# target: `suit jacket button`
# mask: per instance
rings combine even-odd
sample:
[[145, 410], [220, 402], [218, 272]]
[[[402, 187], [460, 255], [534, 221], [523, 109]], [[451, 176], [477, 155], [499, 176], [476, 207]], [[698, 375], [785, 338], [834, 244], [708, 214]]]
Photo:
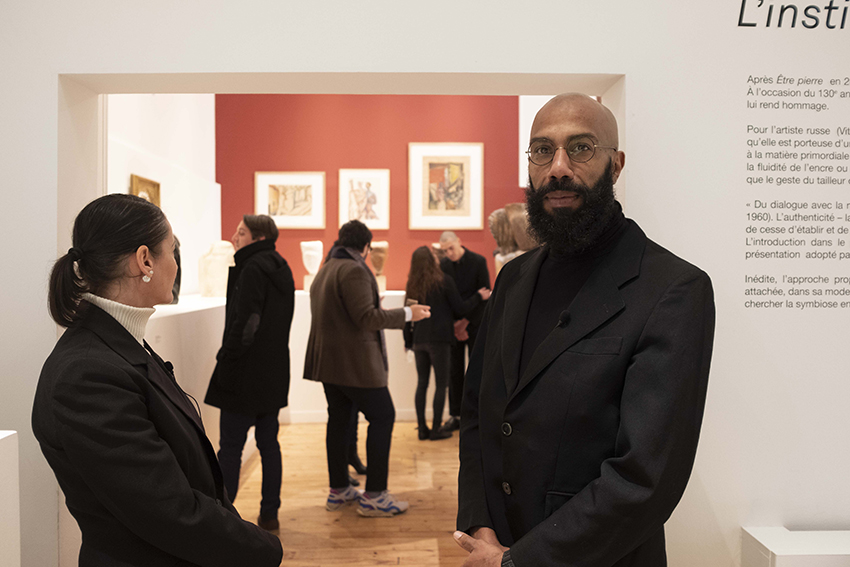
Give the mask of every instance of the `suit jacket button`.
[[501, 426], [501, 429], [504, 436], [510, 436], [512, 433], [512, 429], [511, 425], [507, 422], [503, 422]]
[[502, 484], [502, 488], [505, 494], [510, 495], [511, 493], [511, 487], [509, 483], [507, 482], [503, 482]]

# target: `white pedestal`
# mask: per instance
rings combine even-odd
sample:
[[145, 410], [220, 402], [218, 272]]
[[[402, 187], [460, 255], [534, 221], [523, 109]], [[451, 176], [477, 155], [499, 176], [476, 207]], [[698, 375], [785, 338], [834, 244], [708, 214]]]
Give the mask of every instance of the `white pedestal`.
[[791, 531], [783, 527], [760, 527], [758, 528], [742, 528], [743, 535], [742, 548], [742, 567], [850, 567], [850, 531]]
[[20, 532], [20, 510], [18, 444], [17, 433], [13, 431], [0, 431], [0, 567], [20, 567], [21, 563]]

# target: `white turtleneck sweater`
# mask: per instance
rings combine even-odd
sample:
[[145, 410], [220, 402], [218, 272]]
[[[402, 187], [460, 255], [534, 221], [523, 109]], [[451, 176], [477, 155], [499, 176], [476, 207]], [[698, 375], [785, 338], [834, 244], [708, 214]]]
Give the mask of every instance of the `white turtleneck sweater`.
[[90, 293], [84, 293], [82, 298], [103, 310], [115, 319], [142, 345], [145, 335], [146, 325], [151, 315], [155, 312], [155, 308], [140, 308], [130, 306], [97, 296]]

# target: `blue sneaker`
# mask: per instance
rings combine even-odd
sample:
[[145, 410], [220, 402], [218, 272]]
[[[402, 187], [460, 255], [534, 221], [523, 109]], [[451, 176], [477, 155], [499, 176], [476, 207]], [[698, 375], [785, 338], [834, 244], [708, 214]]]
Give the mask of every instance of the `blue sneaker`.
[[344, 491], [336, 492], [331, 488], [326, 504], [326, 509], [329, 511], [335, 511], [350, 503], [360, 500], [362, 492], [349, 485]]
[[370, 517], [391, 517], [405, 512], [409, 507], [408, 502], [398, 501], [395, 496], [385, 490], [375, 497], [371, 499], [365, 492], [360, 498], [360, 503], [358, 509], [358, 513], [363, 516]]

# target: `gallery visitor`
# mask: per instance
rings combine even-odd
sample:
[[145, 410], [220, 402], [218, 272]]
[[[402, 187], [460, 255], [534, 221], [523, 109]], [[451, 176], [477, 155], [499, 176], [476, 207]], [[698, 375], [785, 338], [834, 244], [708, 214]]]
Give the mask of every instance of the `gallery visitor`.
[[48, 299], [51, 317], [66, 330], [45, 363], [38, 382], [32, 416], [33, 432], [65, 495], [67, 507], [83, 532], [78, 564], [92, 567], [193, 565], [211, 567], [242, 565], [277, 567], [283, 557], [280, 540], [241, 518], [227, 497], [215, 453], [205, 433], [198, 409], [177, 383], [172, 365], [162, 360], [144, 340], [146, 324], [157, 304], [170, 304], [177, 267], [173, 251], [175, 243], [170, 225], [159, 207], [132, 195], [110, 194], [88, 204], [74, 220], [72, 248], [55, 262], [50, 277]]
[[[439, 261], [442, 271], [452, 277], [463, 300], [476, 296], [481, 288], [490, 289], [490, 279], [486, 258], [467, 248], [454, 231], [445, 231], [440, 235], [439, 244], [445, 256]], [[464, 379], [467, 357], [471, 355], [486, 303], [481, 302], [472, 311], [454, 321], [454, 332], [456, 339], [451, 348], [449, 388], [449, 402], [450, 418], [442, 427], [446, 432], [459, 429]]]
[[262, 468], [261, 502], [258, 525], [268, 530], [279, 530], [278, 510], [281, 504], [282, 459], [278, 439], [280, 409], [287, 406], [290, 381], [289, 337], [294, 308], [294, 283], [291, 269], [274, 247], [279, 233], [273, 219], [267, 215], [244, 215], [231, 240], [236, 250], [228, 278], [225, 323], [222, 345], [216, 356], [217, 361], [205, 399], [207, 404], [220, 408], [220, 447], [218, 455], [229, 497], [234, 500], [238, 491], [242, 454], [249, 429], [253, 426]]
[[[310, 290], [310, 298], [312, 319], [305, 360], [304, 379], [322, 382], [328, 406], [326, 445], [330, 489], [326, 504], [328, 510], [337, 510], [350, 503], [358, 502], [358, 513], [366, 517], [391, 516], [404, 512], [410, 507], [387, 490], [389, 456], [395, 411], [388, 387], [388, 367], [386, 346], [383, 330], [389, 328], [402, 329], [406, 320], [419, 321], [429, 316], [429, 307], [424, 305], [385, 310], [381, 307], [377, 282], [365, 260], [369, 253], [372, 239], [371, 231], [361, 221], [354, 220], [346, 223], [339, 229], [338, 238], [327, 259], [315, 277]], [[347, 467], [353, 408], [355, 404], [369, 422], [366, 443], [367, 470], [365, 492], [361, 495], [360, 491], [350, 485]]]
[[[421, 246], [414, 251], [406, 285], [405, 304], [421, 303], [430, 306], [431, 314], [429, 318], [414, 324], [406, 323], [412, 327], [412, 345], [418, 378], [415, 396], [415, 407], [418, 425], [418, 436], [420, 440], [441, 440], [452, 436], [451, 431], [441, 429], [443, 412], [450, 369], [451, 348], [456, 341], [453, 327], [454, 321], [468, 314], [490, 296], [490, 290], [485, 287], [480, 288], [475, 294], [463, 301], [453, 278], [441, 270], [435, 254], [429, 246]], [[426, 396], [432, 367], [435, 375], [432, 427], [428, 427], [425, 414]]]
[[461, 420], [458, 527], [455, 538], [470, 553], [464, 566], [578, 565], [648, 567], [666, 566], [664, 525], [683, 494], [693, 465], [703, 415], [713, 342], [715, 315], [712, 286], [707, 274], [648, 239], [637, 223], [625, 217], [613, 189], [625, 163], [625, 155], [619, 148], [615, 116], [595, 99], [578, 93], [553, 97], [534, 117], [528, 151], [529, 179], [526, 199], [530, 228], [541, 247], [508, 262], [501, 270], [480, 329], [466, 378]]

